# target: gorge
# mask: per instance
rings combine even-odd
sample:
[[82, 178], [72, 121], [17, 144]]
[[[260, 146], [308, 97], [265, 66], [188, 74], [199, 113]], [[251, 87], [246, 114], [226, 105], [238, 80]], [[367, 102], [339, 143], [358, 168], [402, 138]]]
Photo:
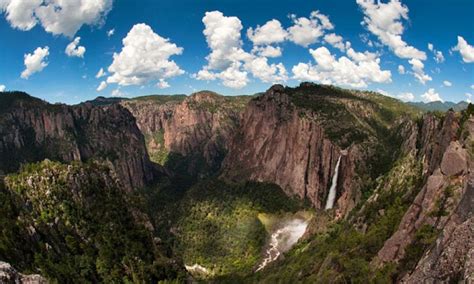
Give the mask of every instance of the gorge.
[[275, 84], [265, 92], [250, 96], [226, 97], [210, 91], [201, 91], [188, 96], [183, 95], [109, 99], [100, 98], [73, 106], [47, 103], [21, 92], [0, 93], [0, 225], [0, 260], [10, 264], [0, 266], [0, 281], [12, 282], [3, 267], [12, 267], [23, 275], [37, 274], [51, 282], [83, 281], [106, 282], [211, 281], [215, 282], [262, 283], [278, 282], [343, 283], [349, 279], [354, 282], [403, 282], [407, 283], [473, 281], [474, 213], [472, 162], [474, 139], [474, 106], [458, 112], [431, 113], [374, 92], [343, 89], [328, 85], [302, 83], [294, 88]]

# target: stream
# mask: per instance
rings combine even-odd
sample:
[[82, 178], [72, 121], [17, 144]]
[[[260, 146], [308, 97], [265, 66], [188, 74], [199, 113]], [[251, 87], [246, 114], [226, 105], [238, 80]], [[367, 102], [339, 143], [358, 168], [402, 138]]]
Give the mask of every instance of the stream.
[[302, 237], [305, 232], [308, 225], [308, 220], [301, 217], [291, 217], [290, 219], [286, 220], [280, 222], [274, 226], [272, 231], [264, 253], [264, 258], [258, 266], [256, 272], [261, 270], [267, 266], [270, 263], [278, 259], [282, 253], [289, 251], [298, 241]]

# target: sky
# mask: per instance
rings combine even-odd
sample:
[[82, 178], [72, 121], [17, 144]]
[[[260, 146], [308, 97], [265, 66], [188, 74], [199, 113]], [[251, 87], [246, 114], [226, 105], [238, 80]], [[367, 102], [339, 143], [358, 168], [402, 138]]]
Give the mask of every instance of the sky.
[[304, 80], [348, 88], [377, 91], [406, 101], [470, 101], [474, 90], [474, 0], [394, 0], [388, 1], [366, 0], [293, 0], [289, 1], [251, 0], [114, 0], [0, 0], [0, 90], [21, 90], [51, 102], [61, 102], [72, 104], [102, 96], [120, 96], [131, 97], [154, 94], [187, 94], [206, 89], [226, 95], [252, 94], [264, 91], [277, 82], [294, 87]]

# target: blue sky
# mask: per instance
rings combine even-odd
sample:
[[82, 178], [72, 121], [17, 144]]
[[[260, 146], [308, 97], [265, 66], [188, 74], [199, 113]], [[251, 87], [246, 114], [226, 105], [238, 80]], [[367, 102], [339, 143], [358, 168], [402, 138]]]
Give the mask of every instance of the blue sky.
[[[0, 0], [0, 84], [7, 90], [22, 90], [51, 102], [76, 103], [97, 97], [114, 95], [131, 96], [158, 94], [191, 93], [198, 90], [209, 89], [226, 95], [251, 94], [262, 91], [277, 82], [293, 86], [304, 80], [338, 85], [343, 87], [376, 90], [397, 97], [416, 101], [442, 99], [448, 101], [467, 100], [474, 91], [474, 0], [439, 1], [425, 0], [372, 2], [368, 0], [254, 1], [221, 0], [217, 1], [176, 0], [172, 1], [92, 0], [71, 1], [70, 7], [61, 7], [60, 1], [31, 0], [33, 6], [21, 7], [21, 0]], [[81, 37], [75, 50], [68, 55], [65, 48], [77, 37]], [[270, 55], [258, 52], [270, 46], [274, 52], [278, 47], [281, 54]], [[273, 19], [278, 21], [279, 25], [268, 25], [266, 29], [257, 29]], [[101, 67], [108, 73], [105, 77], [95, 78]], [[25, 66], [25, 54], [33, 55], [35, 51], [29, 66]], [[129, 38], [127, 51], [121, 54], [127, 34]], [[96, 91], [103, 80], [106, 89]], [[404, 74], [398, 73], [400, 64], [405, 70]], [[254, 29], [249, 38], [246, 30], [250, 28]], [[84, 46], [85, 52], [81, 50], [77, 46]], [[113, 35], [106, 34], [113, 29]]]

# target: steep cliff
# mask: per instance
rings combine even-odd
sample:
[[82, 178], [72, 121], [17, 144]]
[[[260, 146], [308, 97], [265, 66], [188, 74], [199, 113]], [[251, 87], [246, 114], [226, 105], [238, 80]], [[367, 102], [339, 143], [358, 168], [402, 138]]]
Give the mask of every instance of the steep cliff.
[[153, 161], [175, 171], [196, 176], [207, 176], [217, 171], [220, 167], [221, 162], [227, 151], [227, 142], [234, 133], [239, 121], [239, 116], [250, 97], [245, 96], [225, 97], [209, 91], [203, 91], [188, 96], [151, 96], [138, 98], [121, 102], [136, 118], [138, 126], [145, 136], [148, 151]]
[[152, 180], [155, 168], [149, 160], [142, 135], [136, 125], [134, 117], [125, 109], [118, 104], [102, 107], [85, 104], [75, 106], [57, 105], [52, 105], [23, 93], [0, 93], [0, 171], [7, 173], [17, 171], [22, 163], [40, 161], [47, 158], [64, 162], [77, 161], [86, 161], [90, 159], [99, 159], [108, 160], [114, 168], [121, 181], [129, 190], [135, 187], [141, 187]]
[[345, 215], [359, 199], [363, 176], [374, 177], [389, 168], [390, 162], [396, 157], [401, 139], [394, 130], [400, 123], [400, 118], [411, 113], [401, 108], [399, 103], [388, 98], [384, 99], [380, 95], [344, 90], [332, 87], [305, 83], [296, 88], [286, 88], [276, 84], [264, 94], [252, 100], [243, 113], [238, 132], [230, 143], [230, 150], [224, 161], [222, 177], [233, 180], [250, 180], [276, 183], [289, 195], [309, 200], [314, 207], [322, 208], [327, 199], [337, 160], [341, 155], [341, 162], [337, 185], [338, 215]]

